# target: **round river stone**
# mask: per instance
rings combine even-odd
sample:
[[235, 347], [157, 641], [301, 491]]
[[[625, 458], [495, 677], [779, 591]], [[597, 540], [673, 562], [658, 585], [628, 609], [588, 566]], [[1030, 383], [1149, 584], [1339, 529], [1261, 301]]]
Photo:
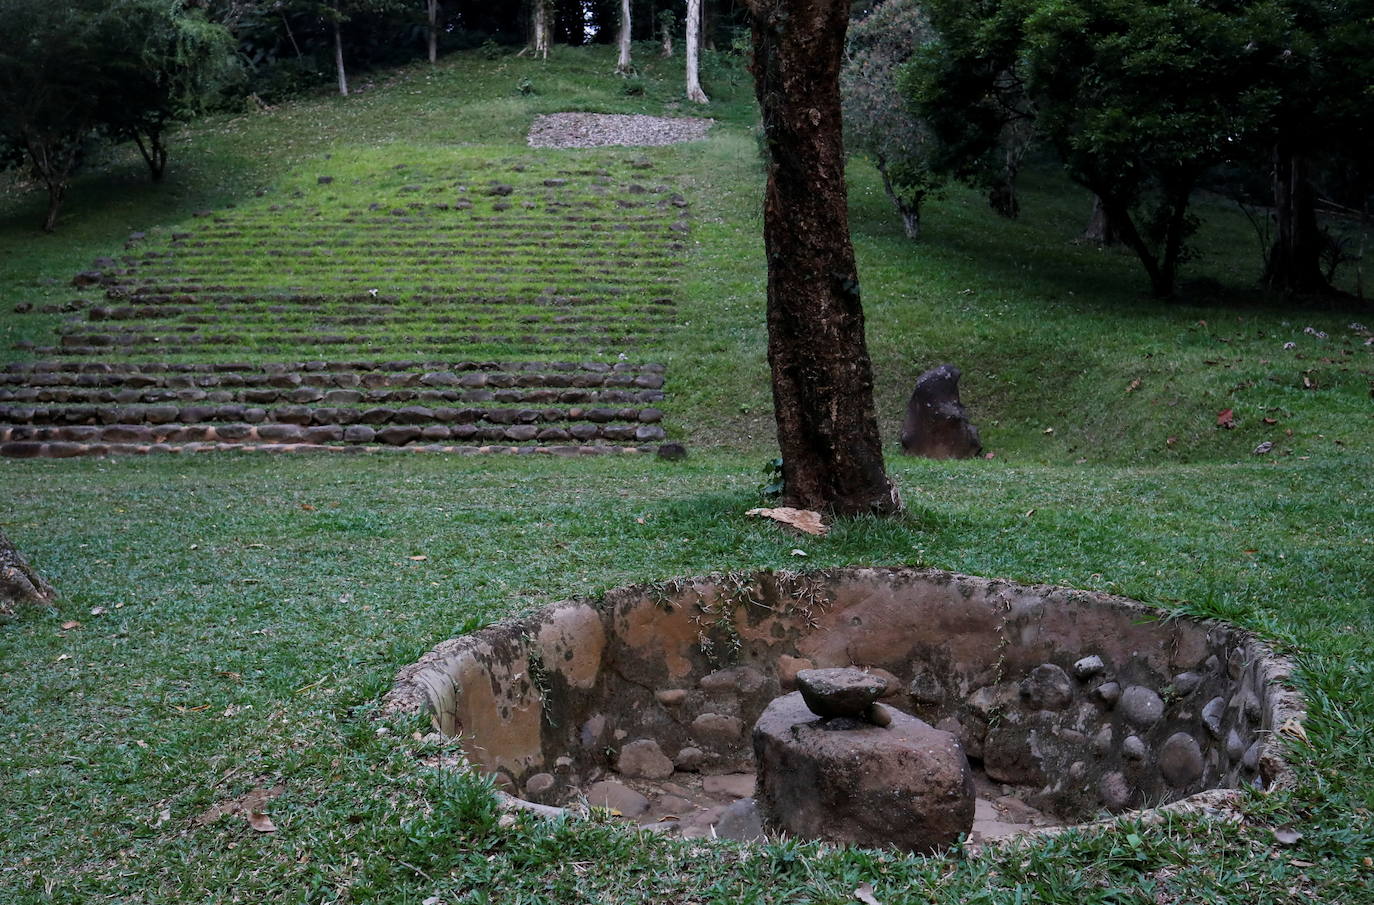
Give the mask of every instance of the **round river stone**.
[[846, 717], [854, 719], [866, 719], [871, 705], [887, 692], [886, 679], [853, 668], [804, 669], [797, 673], [796, 682], [802, 698], [812, 713], [822, 717]]

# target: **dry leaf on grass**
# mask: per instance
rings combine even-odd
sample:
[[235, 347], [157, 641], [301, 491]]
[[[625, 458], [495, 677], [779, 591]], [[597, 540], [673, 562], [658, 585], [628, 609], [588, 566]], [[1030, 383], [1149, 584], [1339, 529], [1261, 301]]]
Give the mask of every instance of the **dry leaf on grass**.
[[748, 510], [745, 515], [767, 518], [807, 534], [822, 536], [828, 533], [829, 527], [824, 524], [820, 513], [814, 511], [782, 507], [777, 508], [759, 508]]
[[866, 882], [861, 884], [854, 892], [854, 897], [865, 905], [881, 905], [880, 901], [873, 895], [873, 886]]
[[[258, 787], [237, 798], [220, 801], [193, 819], [193, 823], [199, 826], [205, 826], [215, 822], [222, 816], [244, 815], [252, 825], [253, 815], [259, 815], [271, 823], [262, 812], [263, 805], [284, 793], [285, 787], [282, 783], [272, 787]], [[263, 833], [272, 830], [258, 830]]]
[[259, 811], [254, 811], [247, 814], [247, 820], [251, 828], [256, 831], [262, 833], [268, 833], [275, 832], [277, 828], [269, 816]]

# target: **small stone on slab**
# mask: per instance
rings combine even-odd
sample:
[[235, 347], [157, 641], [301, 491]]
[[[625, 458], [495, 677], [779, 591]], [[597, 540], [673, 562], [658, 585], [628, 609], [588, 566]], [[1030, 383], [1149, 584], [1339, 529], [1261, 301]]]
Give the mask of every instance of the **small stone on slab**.
[[867, 721], [873, 704], [887, 692], [887, 681], [881, 678], [854, 668], [805, 669], [796, 674], [797, 685], [808, 708], [818, 716], [830, 718], [843, 717]]

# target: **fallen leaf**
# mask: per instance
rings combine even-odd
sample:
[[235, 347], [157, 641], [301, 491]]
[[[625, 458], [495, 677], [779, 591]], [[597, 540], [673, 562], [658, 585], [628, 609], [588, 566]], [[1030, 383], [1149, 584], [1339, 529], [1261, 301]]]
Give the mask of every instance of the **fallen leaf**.
[[101, 606], [97, 606], [90, 609], [90, 615], [95, 616], [99, 616], [104, 614], [108, 612], [107, 608]]
[[1166, 446], [1172, 446], [1176, 444], [1178, 439], [1176, 436], [1171, 436], [1166, 438]]
[[818, 512], [787, 507], [759, 508], [748, 510], [745, 515], [767, 518], [808, 534], [822, 536], [828, 533], [829, 528], [822, 522], [822, 516]]
[[160, 811], [157, 817], [156, 821], [152, 823], [152, 827], [156, 828], [171, 820], [171, 813], [170, 808], [165, 808]]
[[808, 554], [804, 550], [798, 549], [793, 549], [789, 552], [794, 556], [806, 557]]
[[1277, 419], [1269, 417], [1262, 418], [1263, 424], [1269, 425], [1273, 425], [1277, 423]]
[[1303, 838], [1303, 834], [1299, 831], [1288, 828], [1273, 831], [1275, 838], [1281, 845], [1290, 846], [1297, 844]]
[[1233, 409], [1229, 408], [1221, 411], [1217, 415], [1217, 425], [1224, 429], [1230, 429], [1235, 427], [1234, 414]]
[[1253, 454], [1258, 455], [1262, 455], [1271, 451], [1273, 447], [1273, 443], [1270, 441], [1265, 441], [1261, 443], [1253, 450]]
[[426, 555], [413, 555], [408, 557], [411, 561], [426, 561], [429, 557]]
[[1054, 434], [1055, 430], [1053, 427], [1048, 427], [1043, 430], [1043, 434], [1050, 435]]
[[65, 631], [81, 627], [81, 623], [76, 620], [69, 620], [61, 624], [61, 629]]
[[1126, 390], [1128, 394], [1134, 391], [1139, 388], [1141, 384], [1141, 380], [1137, 378], [1131, 381]]
[[259, 811], [252, 811], [247, 816], [247, 820], [251, 828], [256, 831], [262, 833], [268, 833], [275, 832], [277, 828], [269, 816]]
[[1310, 743], [1304, 727], [1299, 722], [1294, 719], [1290, 718], [1279, 727], [1279, 733], [1286, 734], [1299, 739], [1305, 743]]
[[316, 511], [316, 507], [312, 505], [308, 504], [301, 504], [300, 508], [305, 511]]
[[1034, 515], [1036, 511], [1036, 508], [1031, 508], [1026, 512], [1024, 517], [1028, 518]]
[[56, 662], [60, 662], [72, 659], [71, 658], [71, 655], [65, 653], [60, 655], [56, 658]]
[[991, 460], [995, 458], [995, 452], [988, 452], [984, 454], [983, 458], [987, 460]]
[[208, 825], [227, 815], [242, 815], [251, 820], [251, 815], [262, 814], [262, 808], [266, 803], [282, 794], [285, 789], [285, 785], [279, 784], [270, 788], [264, 787], [255, 788], [239, 797], [220, 801], [194, 818], [192, 822], [198, 826]]
[[858, 888], [854, 890], [854, 897], [865, 905], [881, 905], [880, 901], [873, 895], [873, 886], [866, 882], [861, 884]]
[[252, 543], [247, 545], [247, 549], [264, 549], [268, 546], [263, 543]]

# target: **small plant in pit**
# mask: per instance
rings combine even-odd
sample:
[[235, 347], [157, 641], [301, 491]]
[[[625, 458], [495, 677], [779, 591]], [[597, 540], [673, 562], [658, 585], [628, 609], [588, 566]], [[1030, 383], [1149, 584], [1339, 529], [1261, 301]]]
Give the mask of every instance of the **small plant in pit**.
[[783, 459], [778, 456], [766, 462], [762, 470], [764, 478], [758, 489], [759, 494], [765, 501], [773, 501], [780, 498], [785, 489], [785, 483], [783, 467]]

